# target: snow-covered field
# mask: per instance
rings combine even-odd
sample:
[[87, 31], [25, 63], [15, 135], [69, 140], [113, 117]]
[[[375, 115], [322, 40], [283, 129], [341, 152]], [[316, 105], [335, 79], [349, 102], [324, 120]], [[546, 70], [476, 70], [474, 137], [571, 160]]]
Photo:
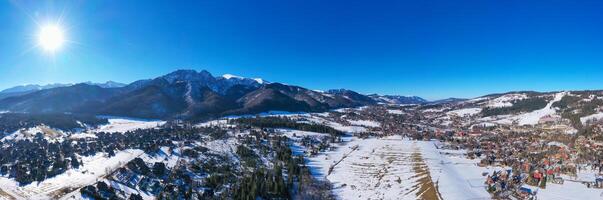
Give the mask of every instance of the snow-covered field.
[[359, 126], [374, 127], [379, 127], [382, 125], [379, 122], [367, 120], [347, 120], [351, 123], [350, 124]]
[[353, 126], [346, 126], [339, 123], [324, 119], [324, 118], [317, 116], [304, 116], [303, 119], [307, 120], [314, 123], [327, 125], [337, 130], [349, 133], [356, 133], [365, 132], [367, 131], [365, 127], [357, 126], [351, 125]]
[[437, 148], [438, 143], [436, 142], [416, 141], [421, 145], [422, 154], [429, 167], [433, 181], [437, 183], [439, 192], [441, 193], [443, 199], [491, 199], [490, 195], [485, 189], [485, 178], [481, 173], [491, 173], [496, 170], [500, 171], [503, 168], [495, 167], [478, 167], [479, 160], [471, 160], [464, 157], [464, 150], [445, 150]]
[[541, 189], [534, 187], [529, 186], [533, 191], [537, 191], [537, 195], [538, 199], [551, 200], [570, 200], [577, 199], [583, 200], [592, 199], [603, 199], [603, 190], [597, 189], [589, 189], [583, 184], [575, 182], [567, 181], [562, 185], [556, 184], [548, 184], [546, 189]]
[[0, 140], [0, 141], [17, 140], [31, 139], [34, 138], [37, 133], [42, 133], [45, 139], [49, 140], [50, 141], [56, 141], [62, 139], [62, 137], [66, 135], [64, 132], [44, 125], [41, 125], [37, 126], [25, 129], [21, 129], [14, 132], [6, 136]]
[[139, 129], [148, 129], [157, 127], [162, 125], [166, 123], [165, 121], [153, 120], [132, 119], [128, 118], [108, 118], [109, 124], [103, 125], [92, 131], [95, 132], [118, 132], [122, 133]]
[[513, 101], [519, 100], [527, 98], [527, 95], [525, 94], [507, 94], [497, 98], [487, 101], [487, 107], [497, 108], [502, 107], [508, 107], [513, 106]]
[[[479, 160], [468, 159], [464, 156], [465, 150], [447, 150], [439, 148], [440, 144], [436, 141], [414, 141], [395, 136], [390, 137], [362, 139], [350, 137], [345, 144], [338, 145], [336, 150], [321, 153], [317, 156], [308, 158], [308, 165], [316, 178], [329, 181], [333, 184], [334, 192], [339, 199], [473, 199], [491, 199], [490, 195], [485, 189], [483, 173], [489, 173], [506, 169], [499, 167], [478, 167]], [[590, 188], [580, 183], [567, 179], [563, 185], [553, 184], [548, 184], [546, 189], [533, 189], [538, 191], [538, 199], [602, 199], [603, 190]], [[582, 179], [595, 180], [587, 173], [582, 173]]]
[[480, 113], [482, 110], [482, 108], [464, 108], [466, 109], [462, 109], [450, 111], [446, 114], [452, 115], [456, 115], [460, 117], [462, 117], [468, 115], [470, 116], [473, 115]]
[[418, 141], [413, 141], [396, 136], [391, 137], [363, 139], [354, 138], [334, 151], [322, 153], [315, 157], [310, 158], [308, 164], [316, 178], [329, 180], [334, 186], [334, 193], [341, 199], [419, 199], [423, 198], [430, 199], [490, 199], [490, 195], [485, 191], [483, 183], [485, 178], [481, 176], [482, 172], [490, 172], [495, 169], [482, 168], [477, 166], [476, 161], [472, 161], [459, 156], [441, 155], [434, 142]]

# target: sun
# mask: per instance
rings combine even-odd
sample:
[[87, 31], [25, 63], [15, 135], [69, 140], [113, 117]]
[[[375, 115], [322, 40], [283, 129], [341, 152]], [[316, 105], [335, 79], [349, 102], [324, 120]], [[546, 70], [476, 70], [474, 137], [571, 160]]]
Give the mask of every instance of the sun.
[[59, 26], [55, 24], [46, 24], [48, 25], [41, 26], [38, 35], [38, 45], [44, 50], [48, 52], [55, 52], [61, 48], [64, 44], [65, 42], [65, 38], [63, 29]]

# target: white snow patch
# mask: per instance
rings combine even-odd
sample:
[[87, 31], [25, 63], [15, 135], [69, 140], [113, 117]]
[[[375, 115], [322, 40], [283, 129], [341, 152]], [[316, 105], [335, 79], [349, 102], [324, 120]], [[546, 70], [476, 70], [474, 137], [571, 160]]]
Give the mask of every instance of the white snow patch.
[[473, 128], [474, 126], [481, 127], [493, 127], [497, 125], [498, 124], [487, 122], [483, 122], [481, 123], [475, 124], [470, 127]]
[[259, 78], [253, 78], [253, 81], [254, 79], [257, 83], [261, 84], [264, 84], [265, 82], [263, 79]]
[[[537, 192], [536, 196], [540, 199], [553, 200], [583, 199], [603, 199], [603, 191], [599, 189], [592, 188], [588, 188], [583, 184], [578, 182], [568, 181], [564, 181], [564, 184], [547, 184], [546, 189], [542, 189], [534, 186], [525, 185], [523, 186], [533, 190]], [[593, 179], [589, 181], [594, 181]]]
[[234, 127], [235, 125], [228, 124], [228, 120], [224, 119], [221, 119], [217, 120], [213, 120], [197, 124], [195, 127], [210, 127], [214, 126], [225, 127]]
[[91, 130], [94, 132], [118, 132], [123, 133], [129, 131], [133, 131], [139, 129], [148, 129], [155, 128], [162, 125], [166, 123], [165, 121], [153, 120], [146, 120], [126, 118], [108, 118], [109, 124], [100, 126], [96, 129]]
[[281, 133], [285, 136], [291, 139], [295, 140], [300, 139], [307, 136], [311, 137], [322, 136], [328, 136], [328, 134], [313, 132], [296, 130], [292, 129], [277, 129], [277, 131]]
[[316, 116], [304, 116], [304, 119], [315, 123], [324, 125], [329, 126], [337, 130], [349, 133], [360, 133], [365, 132], [368, 130], [364, 127], [358, 126], [345, 126], [339, 123], [330, 121]]
[[73, 134], [69, 136], [72, 139], [77, 139], [92, 138], [96, 138], [98, 137], [94, 134], [90, 133], [75, 133], [77, 134]]
[[583, 125], [584, 124], [585, 124], [590, 121], [598, 121], [602, 119], [603, 119], [603, 112], [599, 113], [598, 113], [590, 115], [583, 117], [580, 118], [580, 119]]
[[518, 94], [507, 94], [491, 100], [487, 102], [487, 107], [495, 108], [502, 107], [508, 107], [513, 106], [513, 101], [525, 99], [527, 98], [527, 95], [522, 93]]
[[431, 112], [436, 113], [441, 112], [445, 109], [443, 108], [439, 109], [429, 108], [431, 109], [426, 109], [421, 112], [425, 112], [423, 113]]
[[230, 74], [224, 74], [222, 77], [226, 79], [236, 78], [239, 79], [243, 79], [243, 77], [238, 76]]
[[401, 115], [405, 113], [401, 110], [397, 110], [389, 109], [386, 111], [391, 114], [396, 114]]
[[347, 120], [353, 125], [363, 126], [370, 127], [379, 127], [382, 125], [379, 122], [367, 120]]
[[0, 141], [17, 140], [31, 139], [34, 138], [37, 133], [42, 133], [45, 139], [51, 141], [62, 141], [63, 137], [67, 135], [63, 131], [56, 129], [51, 128], [45, 125], [34, 126], [36, 127], [27, 128], [23, 128], [16, 131], [8, 135], [0, 140]]
[[460, 109], [447, 112], [448, 115], [456, 115], [461, 117], [466, 116], [471, 116], [480, 113], [482, 110], [482, 108], [463, 108], [465, 109]]

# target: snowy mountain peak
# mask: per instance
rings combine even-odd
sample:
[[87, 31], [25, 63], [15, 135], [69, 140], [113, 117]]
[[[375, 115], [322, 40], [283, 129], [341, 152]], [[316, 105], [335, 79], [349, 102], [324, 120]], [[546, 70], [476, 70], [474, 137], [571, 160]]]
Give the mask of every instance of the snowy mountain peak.
[[229, 89], [236, 85], [242, 85], [248, 88], [257, 88], [266, 83], [266, 82], [260, 79], [255, 79], [247, 78], [230, 74], [225, 74], [221, 76], [215, 77], [210, 73], [208, 71], [204, 70], [198, 72], [194, 70], [178, 70], [165, 75], [158, 78], [166, 81], [170, 84], [177, 83], [187, 83], [191, 89], [197, 91], [197, 87], [198, 88], [206, 87], [211, 89], [211, 90], [220, 94], [226, 94]]
[[410, 96], [390, 95], [384, 95], [372, 94], [368, 96], [372, 98], [376, 101], [381, 103], [390, 104], [418, 104], [427, 103], [428, 101], [420, 97], [416, 96]]
[[222, 75], [222, 78], [233, 81], [240, 80], [252, 80], [258, 83], [259, 84], [266, 84], [269, 82], [262, 80], [264, 79], [258, 78], [248, 78], [235, 75], [231, 74], [226, 74]]
[[194, 70], [177, 70], [161, 77], [162, 78], [166, 80], [167, 82], [172, 83], [183, 81], [184, 82], [211, 82], [215, 81], [215, 77], [212, 76], [212, 74], [205, 70], [198, 72]]
[[263, 84], [267, 83], [267, 82], [260, 78], [253, 78], [253, 81], [254, 79], [257, 83], [261, 84]]
[[243, 79], [243, 77], [238, 76], [230, 74], [224, 74], [222, 77], [226, 79], [230, 79], [234, 78], [239, 79]]

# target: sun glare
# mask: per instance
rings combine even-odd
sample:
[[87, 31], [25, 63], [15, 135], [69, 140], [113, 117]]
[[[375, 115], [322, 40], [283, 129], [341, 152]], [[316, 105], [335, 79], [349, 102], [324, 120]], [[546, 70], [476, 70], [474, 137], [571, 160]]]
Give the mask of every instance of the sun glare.
[[39, 32], [38, 35], [38, 45], [43, 49], [48, 52], [54, 52], [61, 48], [63, 45], [65, 41], [64, 33], [62, 28], [57, 25], [53, 24], [48, 24], [41, 27]]

